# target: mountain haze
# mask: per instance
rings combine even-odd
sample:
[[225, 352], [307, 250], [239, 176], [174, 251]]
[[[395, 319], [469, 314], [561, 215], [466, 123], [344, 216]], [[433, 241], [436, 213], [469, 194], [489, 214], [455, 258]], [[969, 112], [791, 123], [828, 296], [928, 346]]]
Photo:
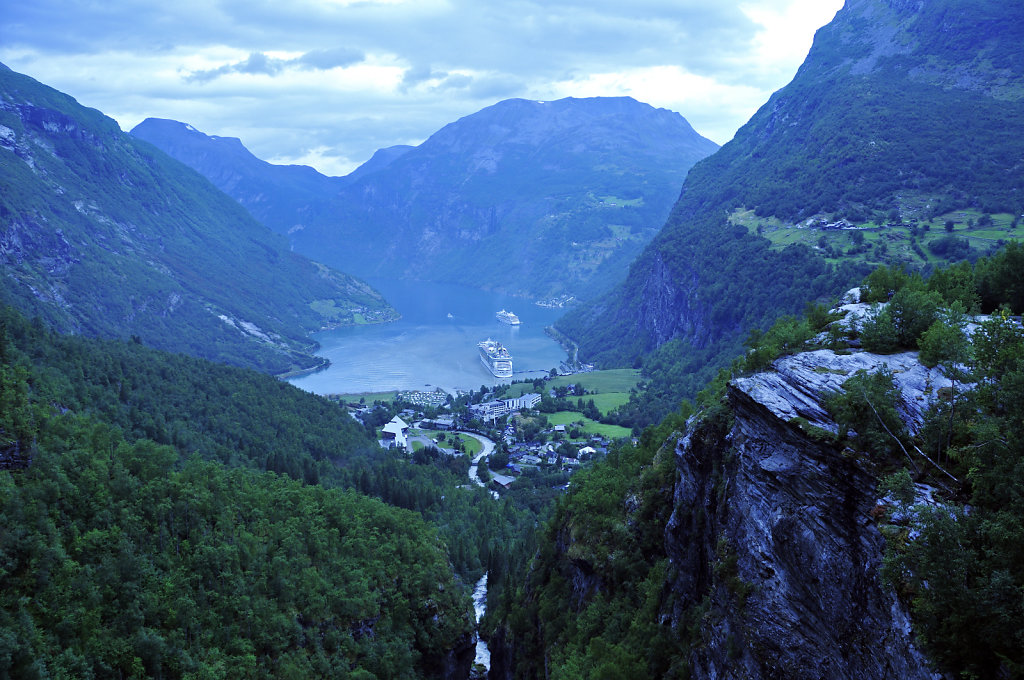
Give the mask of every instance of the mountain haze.
[[665, 219], [689, 166], [718, 147], [696, 133], [682, 116], [625, 97], [544, 101], [506, 100], [446, 126], [417, 147], [396, 146], [381, 150], [369, 161], [345, 178], [298, 178], [297, 169], [258, 162], [235, 141], [201, 135], [180, 122], [147, 120], [132, 130], [205, 175], [274, 230], [288, 232], [295, 251], [359, 276], [391, 276], [466, 284], [537, 297], [590, 294], [613, 284]]
[[113, 120], [30, 78], [0, 66], [0, 263], [4, 276], [4, 298], [28, 313], [38, 315], [64, 332], [125, 338], [133, 335], [151, 346], [275, 372], [316, 366], [307, 332], [331, 325], [390, 318], [394, 313], [377, 293], [363, 283], [289, 252], [286, 240], [269, 231], [197, 173], [148, 144], [123, 133]]
[[[828, 298], [859, 278], [869, 266], [907, 260], [913, 266], [931, 266], [937, 259], [921, 248], [914, 235], [929, 227], [919, 221], [963, 214], [1003, 213], [1006, 225], [1024, 210], [1024, 78], [1024, 55], [1018, 36], [1024, 21], [1024, 5], [987, 0], [969, 3], [954, 1], [849, 0], [831, 23], [818, 32], [808, 56], [792, 82], [773, 96], [722, 150], [693, 167], [664, 228], [631, 267], [629, 277], [615, 292], [559, 321], [559, 327], [579, 342], [583, 357], [609, 364], [633, 363], [661, 346], [667, 350], [646, 360], [649, 368], [671, 378], [662, 381], [663, 409], [672, 409], [682, 394], [695, 392], [710, 376], [715, 359], [738, 352], [741, 338], [750, 328], [767, 328], [778, 315], [798, 311], [807, 299]], [[831, 244], [849, 245], [850, 231], [807, 229], [826, 222], [868, 227], [869, 260]], [[816, 247], [789, 245], [757, 236], [787, 225]], [[998, 235], [977, 241], [995, 246]]]
[[283, 233], [303, 228], [341, 188], [367, 174], [380, 170], [413, 147], [400, 145], [378, 150], [371, 159], [345, 177], [326, 176], [306, 165], [278, 165], [259, 159], [246, 148], [238, 138], [206, 135], [188, 124], [166, 119], [148, 118], [131, 130], [130, 135], [150, 143], [202, 174], [222, 191], [236, 200], [258, 220], [276, 232]]

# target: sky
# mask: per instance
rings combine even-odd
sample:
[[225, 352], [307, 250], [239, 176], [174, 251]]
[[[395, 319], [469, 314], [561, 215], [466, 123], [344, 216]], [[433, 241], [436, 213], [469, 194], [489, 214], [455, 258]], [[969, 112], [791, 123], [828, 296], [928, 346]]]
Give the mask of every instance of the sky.
[[149, 116], [186, 122], [206, 134], [239, 138], [255, 155], [271, 162], [311, 165], [327, 175], [344, 175], [370, 158], [375, 150], [398, 144], [418, 144], [445, 125], [507, 98], [551, 100], [567, 97], [625, 96], [682, 114], [699, 133], [723, 145], [769, 97], [791, 80], [810, 48], [814, 32], [832, 19], [844, 0], [169, 0], [25, 0], [8, 4], [0, 15], [0, 62], [107, 114], [127, 131]]

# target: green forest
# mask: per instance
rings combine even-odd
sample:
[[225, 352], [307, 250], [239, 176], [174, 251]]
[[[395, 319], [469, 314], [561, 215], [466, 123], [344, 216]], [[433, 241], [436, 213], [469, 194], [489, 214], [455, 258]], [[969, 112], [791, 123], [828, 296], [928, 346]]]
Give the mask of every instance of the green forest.
[[506, 546], [520, 543], [546, 504], [536, 505], [529, 485], [500, 503], [467, 482], [468, 460], [424, 453], [411, 458], [379, 449], [372, 428], [364, 428], [336, 404], [259, 373], [154, 350], [141, 344], [61, 335], [7, 307], [0, 310], [0, 460], [0, 504], [4, 529], [0, 534], [0, 677], [27, 677], [434, 677], [452, 663], [449, 653], [467, 645], [473, 628], [468, 590], [485, 569], [502, 574]]

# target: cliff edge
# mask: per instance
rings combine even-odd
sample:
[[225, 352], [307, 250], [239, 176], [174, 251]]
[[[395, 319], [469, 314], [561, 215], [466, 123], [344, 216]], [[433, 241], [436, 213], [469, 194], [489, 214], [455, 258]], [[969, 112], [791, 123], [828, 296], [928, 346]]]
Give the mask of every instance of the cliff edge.
[[918, 428], [936, 392], [950, 383], [939, 370], [923, 367], [914, 352], [883, 356], [862, 352], [839, 354], [830, 350], [817, 350], [777, 359], [772, 370], [729, 382], [727, 398], [731, 417], [695, 419], [675, 448], [678, 477], [673, 500], [673, 512], [665, 532], [666, 548], [676, 574], [671, 587], [677, 597], [672, 616], [675, 626], [699, 616], [701, 643], [694, 647], [690, 659], [693, 676], [712, 679], [751, 678], [937, 678], [916, 643], [908, 612], [881, 580], [880, 572], [885, 543], [871, 515], [877, 504], [877, 473], [871, 460], [842, 448], [827, 434], [838, 430], [824, 406], [825, 398], [859, 370], [890, 369], [900, 395], [897, 408], [911, 430]]

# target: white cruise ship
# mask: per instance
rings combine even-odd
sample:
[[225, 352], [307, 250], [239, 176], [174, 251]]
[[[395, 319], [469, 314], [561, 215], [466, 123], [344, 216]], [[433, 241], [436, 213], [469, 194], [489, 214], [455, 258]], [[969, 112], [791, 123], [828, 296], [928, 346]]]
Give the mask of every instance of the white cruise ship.
[[478, 343], [481, 361], [484, 365], [495, 377], [502, 378], [507, 378], [512, 377], [513, 373], [512, 364], [512, 357], [506, 348], [499, 343], [490, 339]]
[[509, 311], [503, 309], [496, 313], [496, 316], [498, 320], [510, 325], [517, 326], [521, 323], [517, 315]]

